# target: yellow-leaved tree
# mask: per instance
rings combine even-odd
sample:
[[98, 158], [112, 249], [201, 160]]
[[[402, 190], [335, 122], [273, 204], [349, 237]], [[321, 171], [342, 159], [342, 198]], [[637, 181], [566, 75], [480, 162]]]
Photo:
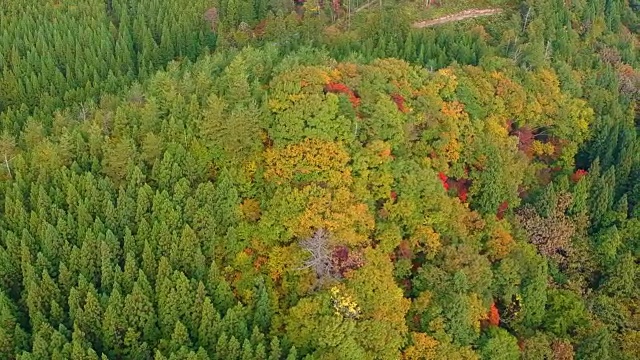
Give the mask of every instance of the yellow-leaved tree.
[[374, 225], [374, 219], [367, 205], [357, 200], [351, 188], [353, 183], [350, 167], [346, 164], [350, 161], [349, 155], [339, 143], [312, 139], [308, 139], [300, 143], [291, 144], [279, 149], [277, 148], [268, 149], [265, 154], [266, 171], [264, 175], [267, 181], [277, 186], [282, 191], [276, 191], [277, 195], [285, 196], [291, 200], [272, 199], [272, 204], [278, 205], [265, 212], [262, 220], [266, 223], [273, 222], [283, 224], [289, 236], [301, 239], [311, 236], [314, 230], [325, 229], [331, 233], [334, 242], [350, 246], [358, 246], [366, 243]]

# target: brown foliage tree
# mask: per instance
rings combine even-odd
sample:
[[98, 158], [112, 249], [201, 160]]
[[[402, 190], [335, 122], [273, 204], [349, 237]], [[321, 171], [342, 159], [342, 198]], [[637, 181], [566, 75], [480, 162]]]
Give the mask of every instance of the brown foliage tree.
[[571, 252], [571, 246], [570, 242], [575, 232], [576, 227], [572, 219], [566, 216], [565, 212], [572, 201], [569, 193], [564, 193], [559, 195], [557, 201], [553, 210], [548, 217], [541, 217], [533, 207], [528, 205], [517, 211], [517, 218], [529, 236], [529, 241], [537, 247], [539, 252], [544, 255], [563, 264]]
[[574, 356], [574, 352], [573, 347], [568, 341], [562, 340], [556, 340], [551, 345], [553, 353], [553, 360], [573, 360]]

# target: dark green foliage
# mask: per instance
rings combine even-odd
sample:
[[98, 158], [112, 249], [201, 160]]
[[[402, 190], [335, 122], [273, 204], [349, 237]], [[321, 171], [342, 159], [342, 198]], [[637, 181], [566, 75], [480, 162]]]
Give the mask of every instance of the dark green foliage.
[[0, 68], [2, 72], [2, 91], [0, 95], [0, 112], [10, 107], [19, 108], [22, 102], [32, 109], [47, 112], [60, 107], [95, 99], [105, 93], [114, 93], [138, 77], [145, 78], [158, 68], [177, 58], [187, 58], [193, 61], [205, 50], [214, 46], [215, 40], [202, 17], [209, 3], [205, 1], [163, 3], [153, 0], [134, 1], [130, 0], [110, 0], [107, 7], [103, 1], [90, 0], [79, 4], [66, 1], [42, 4], [38, 2], [24, 1], [3, 6], [0, 15], [4, 20], [0, 29], [3, 33], [3, 40], [0, 44]]

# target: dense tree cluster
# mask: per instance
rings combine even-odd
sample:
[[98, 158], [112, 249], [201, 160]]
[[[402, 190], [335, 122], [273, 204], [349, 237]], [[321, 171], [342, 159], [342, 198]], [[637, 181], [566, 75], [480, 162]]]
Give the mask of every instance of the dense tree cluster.
[[355, 15], [346, 1], [307, 5], [301, 13], [292, 2], [223, 0], [217, 1], [98, 0], [37, 2], [21, 0], [0, 7], [0, 308], [0, 359], [287, 359], [635, 359], [640, 357], [640, 180], [638, 3], [615, 0], [529, 1], [501, 2], [506, 10], [497, 18], [412, 30], [406, 10], [417, 4], [387, 0]]
[[4, 20], [0, 24], [0, 112], [12, 106], [16, 111], [25, 105], [27, 109], [47, 112], [65, 105], [80, 103], [106, 93], [116, 93], [136, 79], [144, 79], [170, 61], [181, 57], [195, 60], [198, 56], [215, 47], [216, 37], [206, 26], [201, 17], [209, 1], [199, 0], [193, 1], [123, 0], [44, 1], [22, 0], [3, 3], [0, 9], [0, 17]]

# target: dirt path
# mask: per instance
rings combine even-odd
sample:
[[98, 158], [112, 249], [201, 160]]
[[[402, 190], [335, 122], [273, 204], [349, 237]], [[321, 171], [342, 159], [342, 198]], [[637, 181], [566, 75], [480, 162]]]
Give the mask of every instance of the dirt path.
[[378, 0], [371, 0], [371, 1], [363, 5], [356, 9], [355, 9], [354, 13], [357, 13], [367, 8], [376, 3], [378, 3]]
[[492, 15], [497, 14], [502, 12], [502, 9], [496, 8], [491, 9], [471, 9], [463, 11], [457, 13], [434, 19], [418, 22], [413, 23], [413, 28], [424, 28], [443, 24], [451, 22], [458, 21], [466, 19]]

